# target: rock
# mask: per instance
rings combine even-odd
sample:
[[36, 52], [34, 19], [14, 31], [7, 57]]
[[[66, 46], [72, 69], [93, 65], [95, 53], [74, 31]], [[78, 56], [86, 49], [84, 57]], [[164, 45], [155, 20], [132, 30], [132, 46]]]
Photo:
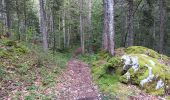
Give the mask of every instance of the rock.
[[[161, 95], [165, 94], [166, 91], [170, 89], [170, 67], [165, 63], [163, 62], [169, 61], [170, 58], [164, 55], [162, 55], [151, 49], [146, 48], [141, 46], [133, 46], [128, 48], [122, 49], [124, 50], [124, 54], [120, 54], [120, 56], [112, 57], [111, 56], [108, 60], [108, 56], [106, 56], [107, 58], [106, 62], [102, 64], [100, 64], [100, 60], [96, 63], [93, 64], [92, 70], [96, 77], [97, 74], [99, 76], [95, 78], [99, 78], [105, 74], [109, 74], [106, 70], [110, 69], [110, 67], [114, 68], [115, 73], [119, 76], [119, 80], [123, 83], [130, 83], [138, 86], [142, 89], [146, 91], [148, 93], [156, 95]], [[107, 54], [103, 55], [104, 56]], [[160, 61], [161, 59], [161, 63]]]

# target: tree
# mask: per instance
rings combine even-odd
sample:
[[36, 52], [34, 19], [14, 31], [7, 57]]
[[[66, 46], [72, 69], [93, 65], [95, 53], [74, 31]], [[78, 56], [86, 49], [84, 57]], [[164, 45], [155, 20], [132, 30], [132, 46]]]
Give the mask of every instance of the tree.
[[127, 31], [126, 38], [125, 47], [133, 46], [133, 40], [134, 42], [133, 35], [134, 37], [133, 28], [133, 11], [134, 13], [133, 9], [133, 5], [134, 1], [132, 0], [127, 0], [128, 2], [128, 8], [127, 21]]
[[11, 8], [10, 10], [11, 5], [10, 7], [11, 3], [10, 0], [5, 0], [5, 4], [6, 16], [6, 26], [8, 31], [6, 33], [7, 37], [10, 37], [11, 35], [11, 30], [10, 32], [11, 26]]
[[165, 16], [166, 12], [165, 11], [165, 6], [166, 8], [165, 3], [166, 5], [165, 0], [159, 0], [159, 13], [160, 17], [159, 15], [160, 20], [160, 24], [159, 29], [160, 32], [159, 33], [160, 38], [159, 41], [160, 39], [159, 44], [159, 52], [162, 53], [163, 53], [163, 51], [164, 45], [163, 47], [164, 43], [164, 39], [165, 29], [165, 18], [166, 20]]
[[82, 54], [86, 53], [85, 52], [85, 47], [84, 40], [84, 36], [83, 23], [83, 13], [82, 15], [83, 9], [83, 0], [80, 0], [80, 9], [79, 7], [80, 11], [80, 34], [81, 46]]
[[48, 46], [47, 37], [47, 31], [46, 22], [46, 18], [45, 5], [44, 0], [39, 0], [40, 8], [40, 30], [43, 36], [43, 47], [45, 52], [49, 51], [48, 50]]
[[114, 26], [114, 1], [112, 0], [104, 0], [104, 27], [103, 40], [103, 44], [104, 50], [108, 51], [108, 52], [112, 54], [110, 55], [114, 55], [114, 45], [115, 47], [114, 40], [115, 31]]
[[93, 52], [92, 47], [92, 42], [93, 36], [92, 38], [93, 34], [93, 33], [92, 29], [93, 31], [92, 24], [92, 0], [90, 0], [88, 1], [89, 5], [88, 3], [89, 7], [88, 12], [88, 22], [89, 26], [88, 24], [89, 28], [88, 26], [89, 31], [89, 35], [88, 38], [89, 40], [88, 39], [89, 50], [90, 53]]

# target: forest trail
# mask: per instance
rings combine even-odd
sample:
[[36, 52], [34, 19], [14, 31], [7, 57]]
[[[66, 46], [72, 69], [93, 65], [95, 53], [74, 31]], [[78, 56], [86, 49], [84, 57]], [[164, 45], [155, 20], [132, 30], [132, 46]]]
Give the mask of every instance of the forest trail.
[[94, 85], [92, 79], [92, 77], [90, 71], [89, 65], [81, 61], [76, 59], [73, 59], [68, 62], [66, 71], [63, 73], [59, 79], [60, 81], [57, 85], [57, 90], [59, 90], [58, 99], [61, 100], [100, 100], [100, 95], [97, 86]]

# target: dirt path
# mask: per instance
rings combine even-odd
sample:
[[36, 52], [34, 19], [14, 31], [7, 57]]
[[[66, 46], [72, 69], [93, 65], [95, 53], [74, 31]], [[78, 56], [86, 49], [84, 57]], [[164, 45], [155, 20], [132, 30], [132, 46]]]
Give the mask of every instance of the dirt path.
[[91, 75], [89, 66], [86, 64], [76, 59], [73, 59], [68, 62], [68, 63], [66, 71], [62, 74], [60, 78], [60, 82], [57, 85], [57, 90], [59, 90], [58, 99], [61, 100], [101, 100], [100, 97], [99, 90], [98, 92], [97, 86], [96, 86], [93, 84]]

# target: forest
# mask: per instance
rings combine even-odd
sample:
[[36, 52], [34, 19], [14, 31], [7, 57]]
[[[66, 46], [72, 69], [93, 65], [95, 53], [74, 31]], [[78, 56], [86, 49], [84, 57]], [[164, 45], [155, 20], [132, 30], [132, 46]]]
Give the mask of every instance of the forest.
[[170, 1], [166, 0], [0, 0], [0, 100], [170, 100], [170, 22]]

